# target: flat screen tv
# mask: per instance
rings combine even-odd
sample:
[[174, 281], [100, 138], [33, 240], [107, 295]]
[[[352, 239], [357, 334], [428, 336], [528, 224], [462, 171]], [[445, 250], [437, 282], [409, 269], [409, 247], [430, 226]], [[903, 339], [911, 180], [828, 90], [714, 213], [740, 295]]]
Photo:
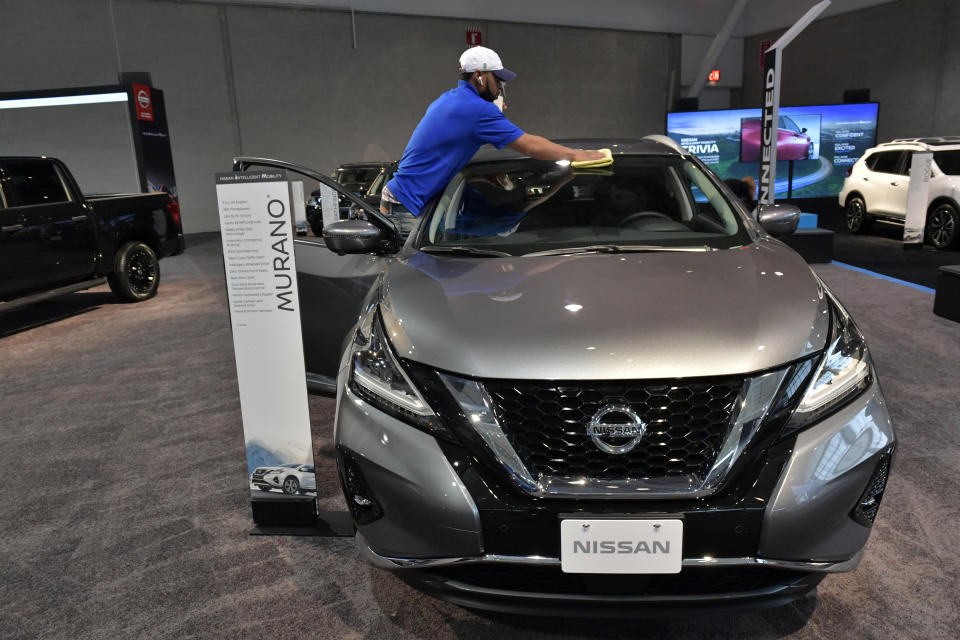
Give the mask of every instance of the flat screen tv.
[[[878, 119], [878, 102], [780, 108], [777, 132], [777, 176], [775, 194], [779, 198], [831, 197], [839, 193], [848, 168], [869, 148], [875, 145]], [[758, 175], [761, 132], [760, 121], [761, 109], [747, 109], [667, 113], [666, 134], [698, 157], [723, 179], [751, 176], [756, 180]]]

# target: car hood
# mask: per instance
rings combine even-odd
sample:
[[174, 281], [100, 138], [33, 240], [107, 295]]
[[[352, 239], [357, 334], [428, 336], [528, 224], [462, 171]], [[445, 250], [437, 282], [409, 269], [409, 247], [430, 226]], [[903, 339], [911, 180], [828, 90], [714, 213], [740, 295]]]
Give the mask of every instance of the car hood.
[[741, 374], [775, 367], [824, 348], [829, 321], [828, 305], [818, 280], [800, 256], [778, 241], [763, 240], [739, 249], [703, 252], [669, 252], [501, 258], [476, 258], [419, 253], [390, 265], [385, 275], [381, 311], [389, 338], [400, 356], [446, 371], [482, 378], [576, 380], [581, 379], [653, 379]]

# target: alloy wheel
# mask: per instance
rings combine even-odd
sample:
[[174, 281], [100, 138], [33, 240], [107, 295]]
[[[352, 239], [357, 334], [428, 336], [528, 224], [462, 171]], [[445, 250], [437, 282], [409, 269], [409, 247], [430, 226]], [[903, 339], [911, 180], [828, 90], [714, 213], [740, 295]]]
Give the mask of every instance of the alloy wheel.
[[950, 208], [946, 206], [942, 205], [933, 212], [930, 222], [930, 236], [936, 246], [941, 248], [947, 246], [952, 242], [956, 229], [955, 225], [956, 221]]
[[863, 206], [860, 200], [856, 199], [850, 202], [847, 207], [847, 228], [850, 230], [856, 230], [860, 228], [863, 217]]
[[156, 276], [156, 272], [155, 263], [147, 250], [139, 249], [134, 252], [129, 257], [127, 269], [127, 276], [131, 286], [138, 294], [144, 294], [150, 291]]

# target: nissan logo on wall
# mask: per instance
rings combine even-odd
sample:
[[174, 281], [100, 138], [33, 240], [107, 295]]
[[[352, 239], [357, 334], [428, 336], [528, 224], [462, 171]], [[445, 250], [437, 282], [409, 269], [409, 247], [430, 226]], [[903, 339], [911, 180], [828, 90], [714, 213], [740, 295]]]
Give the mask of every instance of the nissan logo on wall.
[[647, 426], [641, 419], [638, 414], [626, 405], [618, 405], [610, 404], [603, 407], [594, 415], [587, 426], [587, 434], [599, 449], [610, 454], [624, 454], [635, 448], [645, 434]]
[[152, 122], [154, 121], [154, 115], [151, 94], [151, 90], [149, 86], [140, 84], [133, 84], [133, 95], [135, 102], [137, 119]]

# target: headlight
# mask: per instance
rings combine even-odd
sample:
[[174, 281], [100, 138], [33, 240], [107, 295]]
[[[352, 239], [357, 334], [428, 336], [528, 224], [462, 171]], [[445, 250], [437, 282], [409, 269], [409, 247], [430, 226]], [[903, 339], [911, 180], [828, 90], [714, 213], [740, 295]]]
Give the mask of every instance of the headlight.
[[394, 355], [385, 334], [377, 307], [373, 306], [367, 313], [356, 333], [352, 346], [353, 353], [351, 370], [348, 383], [352, 391], [369, 403], [388, 414], [431, 433], [445, 431], [436, 415], [413, 384]]
[[787, 427], [788, 430], [795, 430], [813, 423], [846, 404], [868, 388], [872, 381], [872, 366], [864, 338], [846, 311], [831, 296], [831, 330], [828, 345], [810, 382]]

